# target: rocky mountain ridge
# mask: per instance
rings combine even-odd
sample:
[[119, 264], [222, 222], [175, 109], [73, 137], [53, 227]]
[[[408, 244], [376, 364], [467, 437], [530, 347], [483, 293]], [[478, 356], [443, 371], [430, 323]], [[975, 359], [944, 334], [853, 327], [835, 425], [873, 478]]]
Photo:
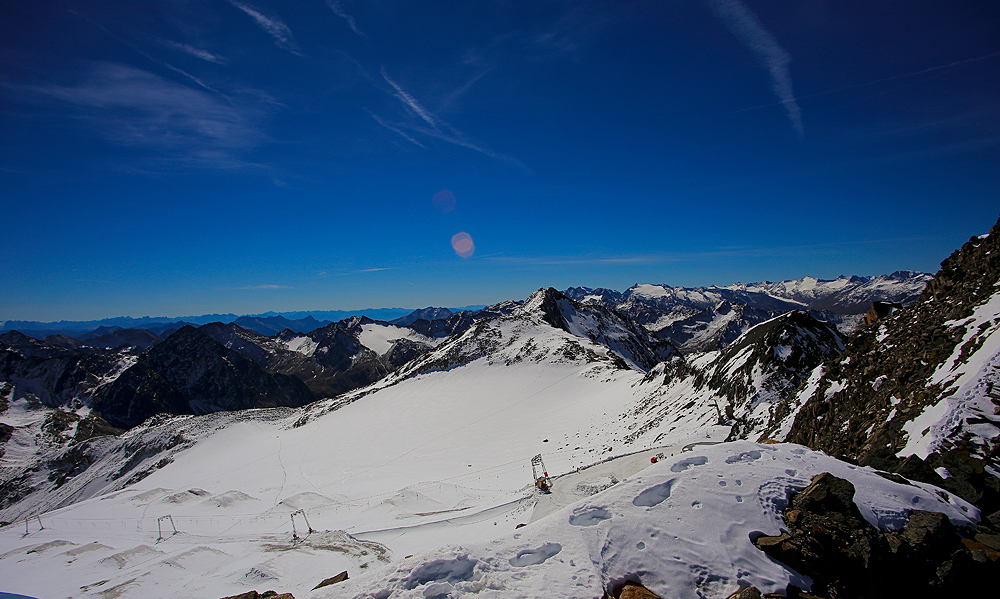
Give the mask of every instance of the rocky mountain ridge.
[[787, 438], [858, 462], [932, 481], [981, 506], [988, 514], [1000, 509], [1000, 458], [997, 451], [1000, 428], [1000, 247], [1000, 221], [985, 235], [973, 238], [942, 262], [942, 267], [915, 304], [894, 313], [859, 331], [848, 343], [843, 355], [827, 364], [813, 386], [803, 390], [803, 405]]
[[[637, 284], [622, 292], [601, 288], [572, 287], [563, 292], [570, 298], [588, 303], [597, 302], [616, 305], [625, 313], [635, 312], [638, 320], [644, 324], [650, 320], [641, 316], [642, 307], [654, 305], [669, 309], [684, 308], [708, 308], [726, 300], [765, 310], [779, 310], [800, 309], [827, 311], [838, 314], [860, 314], [866, 312], [872, 301], [889, 301], [907, 304], [916, 300], [932, 277], [928, 274], [915, 271], [898, 271], [888, 275], [864, 276], [841, 276], [832, 280], [823, 280], [812, 277], [778, 282], [736, 283], [726, 286], [714, 286], [692, 288], [674, 287], [664, 284]], [[634, 304], [633, 310], [623, 307]]]
[[[453, 313], [431, 308], [415, 311], [404, 319], [412, 321], [407, 327], [356, 316], [305, 332], [288, 328], [268, 336], [234, 323], [207, 323], [198, 329], [221, 346], [249, 360], [261, 371], [250, 378], [261, 382], [288, 375], [304, 382], [312, 397], [330, 397], [369, 385], [431, 350], [444, 339], [465, 334], [479, 322], [537, 311], [551, 325], [604, 346], [631, 367], [646, 371], [681, 354], [692, 356], [708, 351], [721, 351], [747, 331], [781, 313], [770, 309], [798, 305], [773, 297], [780, 291], [801, 297], [807, 287], [813, 299], [829, 300], [830, 294], [816, 291], [828, 283], [807, 279], [779, 284], [757, 284], [751, 289], [708, 288], [695, 290], [662, 286], [637, 285], [623, 293], [571, 288], [568, 296], [549, 289], [524, 301], [508, 301], [476, 311]], [[108, 422], [127, 428], [162, 409], [174, 413], [190, 413], [227, 406], [299, 405], [309, 399], [299, 391], [277, 401], [273, 385], [262, 383], [264, 390], [255, 395], [260, 403], [201, 397], [194, 404], [181, 398], [165, 382], [136, 363], [135, 357], [151, 351], [155, 357], [186, 346], [175, 342], [156, 352], [156, 347], [180, 332], [163, 328], [162, 337], [151, 331], [110, 326], [94, 330], [79, 345], [69, 338], [51, 337], [42, 342], [13, 332], [4, 333], [9, 351], [31, 354], [32, 365], [10, 353], [4, 363], [3, 378], [14, 384], [14, 393], [36, 393], [43, 405], [72, 407], [86, 405], [109, 411]], [[875, 285], [886, 291], [896, 284], [895, 298], [905, 297], [919, 273], [897, 273], [886, 277], [838, 279], [833, 286], [840, 291]], [[201, 366], [207, 378], [229, 379], [230, 362], [216, 360]], [[243, 323], [272, 326], [290, 322], [275, 314], [264, 318], [244, 318]], [[362, 342], [362, 336], [379, 346], [377, 352]], [[129, 383], [115, 381], [124, 374]], [[218, 347], [203, 356], [219, 354]], [[42, 366], [42, 355], [52, 360]], [[583, 297], [580, 303], [569, 296]], [[181, 360], [198, 360], [190, 355]]]
[[803, 311], [794, 311], [776, 317], [753, 327], [724, 350], [705, 353], [697, 357], [664, 362], [649, 372], [641, 383], [651, 391], [635, 415], [634, 436], [665, 422], [673, 422], [679, 427], [722, 425], [729, 427], [728, 439], [758, 441], [784, 437], [797, 410], [797, 392], [821, 364], [839, 355], [844, 347], [844, 340], [835, 328]]

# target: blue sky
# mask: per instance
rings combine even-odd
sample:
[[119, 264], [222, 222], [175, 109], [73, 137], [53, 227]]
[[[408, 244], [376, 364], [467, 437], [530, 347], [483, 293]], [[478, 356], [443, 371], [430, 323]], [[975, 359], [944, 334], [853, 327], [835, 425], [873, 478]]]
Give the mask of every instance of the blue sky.
[[689, 286], [914, 270], [930, 271], [971, 235], [985, 232], [1000, 215], [1000, 6], [992, 2], [688, 0], [664, 1], [153, 0], [149, 2], [6, 0], [0, 8], [0, 319], [73, 320], [118, 316], [469, 305], [523, 297], [541, 286], [627, 287], [638, 282]]

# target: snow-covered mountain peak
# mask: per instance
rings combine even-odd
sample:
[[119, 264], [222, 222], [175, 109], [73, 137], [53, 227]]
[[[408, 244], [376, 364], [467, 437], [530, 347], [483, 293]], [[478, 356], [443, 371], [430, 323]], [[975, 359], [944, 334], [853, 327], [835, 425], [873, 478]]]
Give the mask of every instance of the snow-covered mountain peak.
[[426, 372], [451, 369], [482, 360], [486, 363], [510, 365], [522, 362], [558, 364], [594, 364], [604, 369], [616, 370], [629, 369], [645, 371], [662, 361], [676, 356], [678, 352], [668, 343], [654, 339], [645, 329], [625, 316], [603, 305], [579, 304], [552, 288], [537, 290], [522, 303], [511, 303], [511, 313], [480, 319], [464, 332], [452, 337], [424, 356], [406, 365], [386, 380], [387, 384]]
[[758, 294], [787, 301], [796, 302], [815, 310], [826, 310], [841, 314], [864, 313], [873, 301], [889, 301], [908, 304], [916, 300], [931, 279], [931, 275], [914, 271], [897, 271], [889, 275], [865, 276], [840, 276], [832, 280], [825, 280], [807, 276], [802, 279], [729, 286], [725, 289]]
[[675, 357], [678, 353], [669, 343], [655, 339], [649, 332], [628, 317], [602, 304], [583, 304], [570, 299], [553, 288], [536, 290], [523, 304], [520, 313], [535, 316], [552, 326], [565, 331], [577, 337], [587, 339], [609, 348], [633, 367], [644, 371], [648, 370], [660, 362]]
[[565, 295], [550, 287], [551, 288], [541, 288], [530, 295], [519, 308], [516, 313], [522, 315], [527, 315], [536, 316], [555, 327], [560, 328], [564, 328], [561, 315], [561, 309], [558, 302], [567, 299]]

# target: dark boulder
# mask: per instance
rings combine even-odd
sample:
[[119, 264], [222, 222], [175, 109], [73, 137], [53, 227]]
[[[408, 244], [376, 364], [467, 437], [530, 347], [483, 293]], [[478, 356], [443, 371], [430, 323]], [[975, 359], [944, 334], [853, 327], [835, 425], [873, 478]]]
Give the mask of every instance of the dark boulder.
[[[915, 510], [910, 512], [907, 524], [901, 531], [882, 532], [864, 520], [853, 500], [855, 489], [851, 483], [827, 473], [816, 476], [807, 488], [793, 496], [782, 517], [788, 530], [777, 536], [765, 536], [754, 539], [754, 544], [768, 555], [813, 580], [813, 587], [807, 594], [791, 588], [787, 595], [829, 598], [848, 597], [863, 599], [897, 595], [922, 595], [929, 591], [946, 595], [971, 594], [995, 569], [999, 553], [980, 541], [970, 538], [975, 531], [957, 529], [944, 514]], [[987, 541], [992, 540], [992, 535], [977, 535]]]

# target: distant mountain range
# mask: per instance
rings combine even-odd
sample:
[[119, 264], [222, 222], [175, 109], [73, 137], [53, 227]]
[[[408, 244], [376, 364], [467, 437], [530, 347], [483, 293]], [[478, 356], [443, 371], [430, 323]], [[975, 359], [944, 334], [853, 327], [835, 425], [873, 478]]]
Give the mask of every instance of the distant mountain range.
[[[604, 288], [570, 287], [563, 292], [569, 298], [585, 303], [601, 303], [626, 313], [648, 328], [656, 330], [705, 310], [714, 311], [722, 301], [745, 306], [770, 313], [799, 309], [821, 311], [840, 316], [856, 316], [867, 311], [872, 301], [891, 301], [907, 304], [915, 300], [931, 278], [929, 274], [912, 271], [898, 271], [889, 275], [867, 276], [842, 276], [832, 280], [822, 280], [811, 277], [774, 283], [770, 282], [689, 288], [657, 284], [637, 284], [622, 292]], [[67, 321], [47, 322], [14, 320], [0, 321], [0, 332], [14, 330], [39, 339], [51, 335], [62, 335], [83, 341], [125, 329], [139, 329], [149, 331], [163, 337], [185, 325], [198, 326], [214, 322], [233, 323], [265, 335], [274, 335], [286, 329], [307, 333], [331, 323], [355, 316], [361, 316], [406, 327], [421, 319], [429, 321], [442, 320], [456, 313], [481, 311], [487, 306], [473, 305], [456, 308], [430, 307], [416, 310], [397, 308], [285, 312], [267, 312], [255, 315], [215, 314], [179, 317], [119, 317], [88, 321]], [[110, 348], [115, 339], [97, 341]], [[852, 323], [859, 319], [845, 318], [837, 321]]]
[[404, 308], [373, 308], [358, 310], [335, 310], [288, 312], [284, 313], [270, 312], [255, 315], [217, 314], [177, 317], [117, 317], [87, 321], [59, 321], [51, 322], [12, 320], [0, 321], [0, 332], [16, 330], [31, 336], [40, 338], [50, 335], [64, 335], [81, 340], [123, 329], [141, 329], [158, 333], [176, 330], [187, 324], [198, 326], [214, 322], [230, 323], [234, 322], [240, 325], [265, 334], [274, 334], [287, 328], [300, 332], [308, 332], [335, 321], [356, 316], [364, 316], [374, 319], [389, 321], [417, 316], [411, 319], [421, 318], [420, 314], [432, 314], [436, 311], [458, 312], [483, 309], [485, 305], [473, 305], [457, 308], [436, 308], [430, 307], [416, 310]]
[[[243, 316], [197, 324], [212, 315], [161, 324], [151, 319], [129, 319], [149, 328], [102, 325], [90, 331], [40, 335], [32, 330], [0, 333], [0, 380], [15, 384], [18, 394], [30, 393], [43, 404], [52, 407], [83, 403], [96, 409], [107, 423], [126, 430], [159, 412], [182, 414], [272, 406], [300, 406], [320, 398], [332, 397], [369, 385], [404, 367], [411, 370], [421, 357], [449, 339], [446, 362], [453, 363], [468, 331], [485, 321], [525, 318], [526, 314], [536, 315], [549, 325], [608, 348], [618, 365], [648, 371], [673, 357], [726, 349], [753, 327], [793, 310], [809, 310], [809, 320], [837, 330], [834, 336], [849, 333], [861, 319], [857, 312], [876, 299], [910, 304], [931, 279], [930, 275], [909, 271], [874, 277], [842, 277], [829, 282], [813, 279], [723, 287], [689, 288], [638, 284], [624, 291], [581, 288], [540, 290], [524, 301], [509, 300], [483, 309], [454, 311], [446, 308], [422, 308], [388, 322], [357, 315], [334, 322], [318, 321], [311, 313], [294, 320], [282, 315]], [[475, 349], [461, 349], [466, 361], [485, 352], [482, 326], [472, 336]], [[574, 355], [580, 350], [566, 348], [560, 350]], [[828, 334], [813, 332], [816, 339]]]

